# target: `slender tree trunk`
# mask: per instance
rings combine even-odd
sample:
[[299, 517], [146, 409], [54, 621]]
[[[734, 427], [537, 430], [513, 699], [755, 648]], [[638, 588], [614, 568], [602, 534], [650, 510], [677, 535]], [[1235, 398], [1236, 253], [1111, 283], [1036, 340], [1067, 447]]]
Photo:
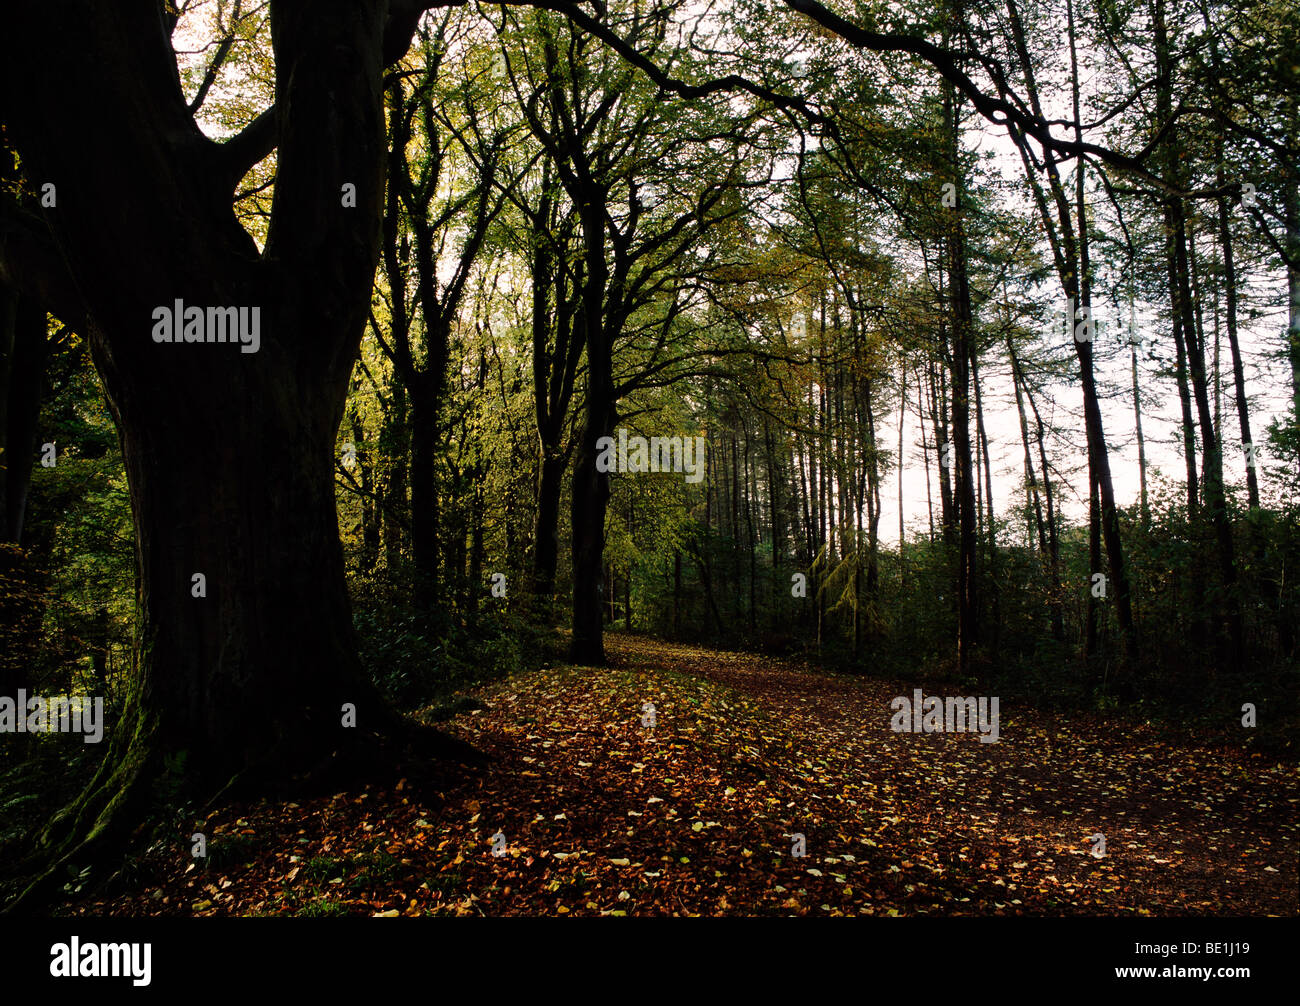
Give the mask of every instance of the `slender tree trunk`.
[[360, 560], [361, 568], [368, 574], [373, 575], [378, 559], [380, 539], [380, 516], [375, 490], [374, 467], [370, 452], [364, 448], [365, 431], [357, 411], [353, 408], [349, 417], [350, 421], [358, 483], [360, 490], [359, 506], [361, 513], [362, 538]]
[[44, 388], [47, 347], [47, 315], [39, 302], [0, 285], [0, 503], [3, 507], [0, 541], [22, 545], [31, 475], [37, 451], [37, 431]]
[[[1237, 595], [1235, 551], [1223, 480], [1223, 469], [1219, 435], [1213, 423], [1203, 342], [1197, 337], [1195, 323], [1186, 327], [1188, 360], [1201, 430], [1204, 456], [1204, 486], [1207, 515], [1215, 533], [1219, 571], [1225, 593], [1224, 604], [1230, 650], [1226, 656], [1226, 666], [1235, 666], [1241, 658], [1244, 636], [1239, 599]], [[1179, 296], [1184, 306], [1192, 302], [1190, 283], [1190, 253], [1184, 215], [1179, 201], [1174, 200], [1175, 241]]]
[[978, 365], [978, 353], [972, 345], [971, 367], [976, 409], [977, 457], [982, 457], [984, 480], [984, 495], [986, 511], [988, 588], [990, 611], [988, 644], [991, 659], [996, 661], [999, 650], [1001, 624], [1000, 611], [1001, 588], [999, 578], [999, 557], [997, 545], [989, 444], [984, 422]]
[[[1293, 401], [1293, 418], [1300, 423], [1300, 171], [1292, 164], [1285, 167], [1284, 200], [1284, 221], [1286, 246], [1288, 255], [1287, 270], [1289, 312], [1288, 317], [1287, 343], [1291, 374]], [[1294, 147], [1296, 134], [1293, 130], [1292, 143]], [[1294, 118], [1295, 101], [1293, 97], [1292, 104]]]
[[1176, 362], [1175, 374], [1178, 388], [1181, 412], [1181, 427], [1186, 478], [1186, 495], [1189, 518], [1193, 518], [1199, 511], [1200, 493], [1198, 485], [1195, 426], [1192, 410], [1192, 397], [1188, 381], [1187, 352], [1185, 338], [1185, 315], [1178, 292], [1177, 261], [1172, 210], [1167, 207], [1165, 216], [1168, 239], [1167, 253], [1169, 282], [1173, 299], [1172, 333], [1175, 346]]
[[751, 637], [757, 632], [756, 625], [757, 614], [756, 609], [758, 572], [757, 568], [759, 540], [755, 533], [754, 509], [756, 505], [757, 485], [756, 463], [751, 466], [750, 438], [745, 430], [745, 453], [744, 464], [746, 497], [744, 506], [749, 556], [749, 601], [748, 624]]
[[[30, 691], [33, 660], [40, 648], [46, 608], [47, 564], [51, 534], [32, 535], [27, 528], [28, 497], [38, 444], [38, 430], [48, 348], [46, 313], [39, 303], [0, 282], [0, 696], [16, 699], [19, 691]], [[12, 738], [22, 748], [31, 749], [29, 734]]]
[[1088, 656], [1095, 656], [1099, 647], [1101, 608], [1101, 596], [1091, 579], [1101, 573], [1102, 561], [1100, 504], [1097, 482], [1090, 471], [1089, 529], [1089, 570], [1091, 574], [1087, 597], [1084, 653]]
[[394, 379], [390, 391], [390, 408], [385, 414], [379, 440], [379, 454], [386, 459], [397, 459], [388, 466], [381, 491], [384, 505], [380, 508], [382, 524], [381, 532], [387, 572], [390, 577], [396, 576], [404, 561], [403, 556], [407, 540], [407, 529], [397, 515], [408, 512], [407, 475], [409, 467], [405, 460], [409, 452], [409, 430], [407, 398], [405, 389], [400, 380]]
[[[1129, 293], [1129, 332], [1131, 375], [1134, 403], [1135, 429], [1138, 452], [1140, 491], [1140, 511], [1143, 528], [1150, 526], [1150, 516], [1148, 492], [1146, 450], [1142, 422], [1142, 410], [1137, 351], [1139, 343], [1136, 326], [1134, 291], [1130, 280]], [[1130, 261], [1130, 277], [1134, 266]]]
[[470, 612], [478, 612], [485, 589], [484, 564], [486, 552], [484, 535], [485, 511], [481, 480], [476, 480], [475, 485], [471, 492], [470, 507], [470, 528], [469, 571], [466, 588], [467, 602], [466, 606]]
[[927, 426], [924, 411], [924, 390], [921, 383], [921, 376], [919, 370], [916, 374], [917, 382], [917, 399], [916, 408], [918, 424], [920, 430], [922, 450], [922, 458], [925, 472], [926, 484], [926, 495], [929, 535], [929, 541], [932, 546], [936, 540], [931, 473], [931, 454], [926, 434]]
[[675, 639], [681, 639], [681, 623], [680, 614], [682, 591], [682, 559], [680, 549], [675, 549], [673, 564], [673, 635]]
[[[1225, 322], [1233, 373], [1235, 403], [1243, 447], [1249, 506], [1254, 510], [1260, 507], [1259, 489], [1254, 456], [1251, 450], [1253, 443], [1243, 361], [1238, 338], [1238, 299], [1235, 260], [1227, 200], [1221, 196], [1217, 204], [1220, 241], [1223, 259], [1223, 280], [1225, 295]], [[1223, 179], [1222, 169], [1218, 178]]]
[[[953, 303], [953, 336], [951, 360], [953, 439], [955, 466], [954, 491], [959, 529], [958, 572], [958, 620], [957, 653], [959, 671], [964, 673], [969, 670], [974, 651], [979, 642], [979, 598], [978, 593], [975, 476], [970, 429], [970, 344], [973, 327], [968, 283], [964, 227], [957, 209], [950, 242], [950, 266]], [[957, 131], [950, 97], [948, 101], [954, 161]], [[959, 204], [964, 197], [964, 184], [958, 184]]]
[[1012, 347], [1011, 354], [1013, 366], [1020, 374], [1019, 381], [1034, 417], [1036, 442], [1042, 479], [1043, 496], [1046, 509], [1047, 552], [1049, 565], [1050, 593], [1049, 605], [1052, 615], [1052, 629], [1054, 638], [1062, 642], [1065, 638], [1064, 631], [1059, 541], [1051, 473], [1045, 449], [1045, 426], [1031, 388], [1020, 369], [1020, 365]]
[[907, 368], [905, 359], [901, 363], [899, 387], [899, 423], [897, 456], [896, 460], [897, 472], [898, 516], [898, 546], [900, 577], [900, 589], [905, 588], [907, 580], [907, 567], [903, 483], [905, 434], [907, 410]]
[[[740, 459], [736, 434], [734, 426], [729, 441], [731, 462], [729, 492], [731, 531], [731, 574], [732, 624], [738, 630], [742, 622], [742, 598], [741, 594], [742, 572], [742, 556], [743, 548], [739, 525], [740, 517], [740, 500], [743, 489], [740, 473]], [[733, 415], [734, 420], [739, 421], [737, 416]]]
[[[554, 247], [556, 224], [550, 191], [551, 162], [545, 162], [542, 179], [544, 195], [534, 223], [533, 240], [536, 249], [532, 261], [532, 320], [534, 413], [539, 456], [532, 540], [533, 544], [532, 585], [540, 619], [548, 624], [554, 619], [553, 602], [559, 555], [558, 527], [564, 476], [568, 463], [568, 453], [561, 443], [574, 388], [575, 375], [585, 339], [585, 324], [563, 269], [559, 268]], [[579, 264], [573, 287], [581, 291], [584, 274]]]
[[[1007, 341], [1024, 452], [1027, 494], [1037, 534], [1040, 562], [1046, 562], [1049, 579], [1048, 609], [1050, 613], [1053, 637], [1059, 642], [1064, 642], [1063, 612], [1060, 600], [1060, 585], [1054, 533], [1049, 545], [1047, 526], [1044, 521], [1042, 500], [1032, 458], [1029, 430], [1024, 401], [1028, 390], [1022, 387], [1019, 363], [1011, 337], [1008, 332]], [[1048, 495], [1050, 516], [1050, 487], [1044, 458], [1044, 489]], [[1041, 421], [1038, 445], [1042, 449]]]
[[536, 510], [533, 533], [534, 546], [533, 559], [534, 590], [548, 621], [558, 568], [559, 545], [558, 528], [564, 472], [567, 466], [565, 456], [551, 453], [544, 448], [539, 468], [536, 495]]
[[422, 616], [434, 611], [439, 589], [439, 564], [438, 505], [435, 472], [437, 401], [433, 398], [428, 382], [416, 377], [410, 388], [411, 454], [409, 480], [411, 504], [411, 544], [415, 578], [414, 597], [417, 609]]
[[[941, 532], [945, 548], [951, 551], [955, 549], [957, 536], [953, 486], [956, 453], [949, 434], [948, 423], [949, 416], [946, 389], [941, 372], [937, 375], [932, 361], [930, 374], [932, 395], [931, 409], [935, 430], [935, 436], [938, 459], [938, 477], [941, 501]], [[941, 324], [941, 340], [946, 339], [946, 326]]]
[[785, 531], [779, 504], [780, 495], [779, 488], [783, 480], [775, 440], [768, 419], [764, 416], [764, 436], [768, 477], [772, 551], [772, 571], [769, 625], [771, 631], [776, 631], [781, 615], [781, 599], [780, 568], [783, 560]]
[[575, 664], [594, 666], [605, 665], [600, 590], [605, 539], [605, 521], [610, 489], [608, 473], [597, 471], [598, 440], [613, 434], [617, 419], [612, 371], [612, 334], [606, 330], [605, 299], [609, 280], [604, 235], [604, 194], [593, 185], [581, 207], [586, 269], [583, 309], [588, 359], [585, 410], [573, 480], [571, 515], [574, 586], [571, 658]]
[[[633, 628], [633, 622], [631, 602], [631, 593], [633, 570], [633, 561], [629, 559], [624, 585], [624, 600], [625, 630], [630, 633]], [[634, 534], [635, 520], [633, 496], [629, 493], [627, 518], [629, 535]]]

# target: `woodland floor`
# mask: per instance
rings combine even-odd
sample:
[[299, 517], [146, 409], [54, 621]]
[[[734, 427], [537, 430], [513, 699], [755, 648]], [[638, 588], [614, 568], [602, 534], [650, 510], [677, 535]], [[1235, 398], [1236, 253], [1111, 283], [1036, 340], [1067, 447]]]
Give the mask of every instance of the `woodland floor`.
[[[188, 846], [153, 852], [132, 865], [130, 887], [108, 900], [73, 901], [60, 915], [1086, 915], [1296, 915], [1298, 903], [1300, 773], [1293, 762], [1185, 738], [1171, 741], [1167, 730], [1077, 715], [1050, 716], [1003, 701], [999, 743], [980, 743], [976, 734], [893, 734], [889, 700], [916, 684], [829, 676], [791, 662], [613, 635], [607, 639], [613, 669], [558, 668], [521, 674], [474, 691], [483, 708], [461, 713], [443, 726], [491, 756], [488, 766], [470, 775], [379, 780], [362, 789], [310, 800], [230, 805], [208, 819], [209, 859], [191, 861]], [[807, 856], [794, 858], [789, 833], [805, 835]], [[640, 725], [645, 701], [655, 704], [655, 728]], [[1090, 855], [1097, 832], [1105, 836], [1105, 856]], [[505, 855], [492, 855], [495, 833], [504, 835]]]

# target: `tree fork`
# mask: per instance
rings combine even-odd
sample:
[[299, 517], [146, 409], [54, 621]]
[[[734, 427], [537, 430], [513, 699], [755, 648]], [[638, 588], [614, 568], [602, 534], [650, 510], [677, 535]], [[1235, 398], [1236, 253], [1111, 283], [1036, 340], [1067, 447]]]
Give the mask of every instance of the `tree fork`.
[[[28, 905], [61, 866], [119, 842], [170, 754], [187, 751], [186, 781], [201, 797], [242, 782], [292, 782], [385, 757], [386, 738], [413, 736], [367, 681], [357, 655], [334, 500], [334, 442], [366, 319], [380, 246], [386, 146], [382, 67], [406, 49], [389, 45], [395, 15], [387, 3], [326, 0], [310, 6], [272, 3], [271, 31], [277, 69], [275, 106], [226, 146], [202, 135], [184, 99], [167, 32], [156, 4], [142, 0], [106, 5], [18, 0], [0, 40], [0, 114], [31, 180], [56, 185], [58, 204], [29, 219], [0, 250], [0, 276], [22, 279], [52, 312], [87, 336], [122, 439], [137, 540], [144, 639], [127, 714], [115, 730], [107, 758], [88, 786], [41, 838], [47, 869], [20, 902]], [[150, 336], [151, 312], [178, 299], [192, 305], [237, 305], [259, 313], [259, 350], [248, 355], [233, 345], [161, 344]], [[234, 215], [229, 189], [257, 157], [267, 133], [278, 154], [276, 187], [265, 251], [260, 251]], [[467, 746], [434, 735], [431, 748], [471, 759]], [[356, 729], [342, 722], [344, 703], [356, 706]], [[356, 197], [345, 206], [339, 197], [346, 184]]]

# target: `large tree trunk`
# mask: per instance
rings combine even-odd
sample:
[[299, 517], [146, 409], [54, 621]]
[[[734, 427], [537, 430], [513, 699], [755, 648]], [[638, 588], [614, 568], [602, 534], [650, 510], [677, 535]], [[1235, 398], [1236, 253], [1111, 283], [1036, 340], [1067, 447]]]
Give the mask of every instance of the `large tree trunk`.
[[578, 457], [574, 471], [571, 513], [574, 584], [573, 591], [573, 630], [571, 658], [575, 664], [601, 667], [605, 662], [603, 643], [602, 600], [604, 529], [606, 511], [610, 492], [608, 475], [596, 470], [597, 440], [608, 433], [601, 428], [608, 424], [592, 415], [589, 408], [587, 422], [581, 436]]
[[[338, 402], [330, 387], [294, 382], [287, 359], [283, 368], [229, 366], [220, 385], [205, 391], [191, 386], [182, 395], [140, 394], [135, 387], [116, 387], [113, 399], [123, 436], [141, 557], [144, 648], [139, 686], [143, 718], [158, 717], [159, 738], [167, 750], [190, 750], [195, 767], [219, 780], [271, 757], [300, 765], [329, 753], [347, 736], [340, 724], [342, 703], [356, 703], [359, 725], [376, 723], [375, 695], [360, 680], [339, 543], [333, 485], [333, 444]], [[257, 413], [230, 414], [230, 399], [262, 403]], [[204, 575], [207, 597], [194, 597], [193, 575]], [[180, 414], [192, 420], [182, 425], [172, 421]]]
[[561, 225], [551, 194], [551, 162], [543, 164], [542, 188], [544, 194], [533, 224], [535, 249], [531, 264], [532, 290], [533, 396], [539, 455], [533, 540], [533, 591], [543, 620], [551, 623], [559, 556], [558, 527], [564, 474], [567, 468], [570, 450], [562, 443], [575, 386], [576, 374], [586, 337], [585, 322], [580, 309], [585, 274], [579, 262], [571, 283], [557, 252], [567, 247], [570, 228], [567, 219]]
[[[159, 5], [147, 2], [91, 5], [25, 0], [12, 6], [0, 47], [0, 108], [32, 178], [56, 183], [59, 202], [29, 234], [31, 255], [6, 253], [2, 272], [43, 267], [58, 275], [44, 285], [52, 311], [82, 318], [121, 436], [137, 531], [143, 620], [136, 676], [105, 767], [46, 837], [57, 862], [112, 830], [165, 754], [184, 751], [186, 779], [207, 790], [243, 772], [280, 778], [312, 766], [390, 716], [362, 676], [353, 636], [334, 499], [334, 443], [367, 312], [379, 245], [385, 138], [380, 85], [387, 4], [345, 0], [270, 8], [277, 77], [274, 138], [279, 150], [275, 197], [265, 252], [260, 252], [232, 214], [230, 190], [253, 159], [243, 141], [218, 146], [202, 136], [185, 105]], [[152, 310], [178, 298], [191, 306], [243, 306], [261, 310], [261, 341], [255, 354], [230, 344], [158, 344], [150, 338]], [[342, 726], [342, 704], [355, 703], [358, 730]], [[339, 194], [344, 183], [355, 184], [355, 206], [343, 208]], [[194, 574], [204, 574], [207, 596], [195, 597]]]

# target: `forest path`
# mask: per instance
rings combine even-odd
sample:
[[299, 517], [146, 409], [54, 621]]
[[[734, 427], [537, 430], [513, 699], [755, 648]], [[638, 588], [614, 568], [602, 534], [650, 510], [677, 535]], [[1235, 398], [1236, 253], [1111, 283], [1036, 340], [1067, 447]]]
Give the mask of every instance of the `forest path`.
[[[1296, 765], [1237, 750], [1175, 742], [1155, 729], [1066, 714], [1055, 718], [1003, 701], [998, 743], [981, 743], [977, 734], [893, 733], [890, 700], [913, 685], [819, 674], [793, 662], [618, 635], [607, 638], [613, 668], [556, 668], [524, 673], [474, 690], [486, 708], [458, 715], [447, 727], [489, 755], [489, 766], [468, 778], [375, 780], [363, 790], [298, 802], [223, 807], [209, 823], [210, 860], [197, 868], [175, 855], [152, 864], [153, 880], [106, 903], [76, 905], [72, 914], [710, 914], [904, 914], [1157, 915], [1296, 914], [1299, 781]], [[1091, 856], [1097, 833], [1105, 837], [1105, 856]], [[795, 834], [803, 835], [805, 856], [793, 856]]]

